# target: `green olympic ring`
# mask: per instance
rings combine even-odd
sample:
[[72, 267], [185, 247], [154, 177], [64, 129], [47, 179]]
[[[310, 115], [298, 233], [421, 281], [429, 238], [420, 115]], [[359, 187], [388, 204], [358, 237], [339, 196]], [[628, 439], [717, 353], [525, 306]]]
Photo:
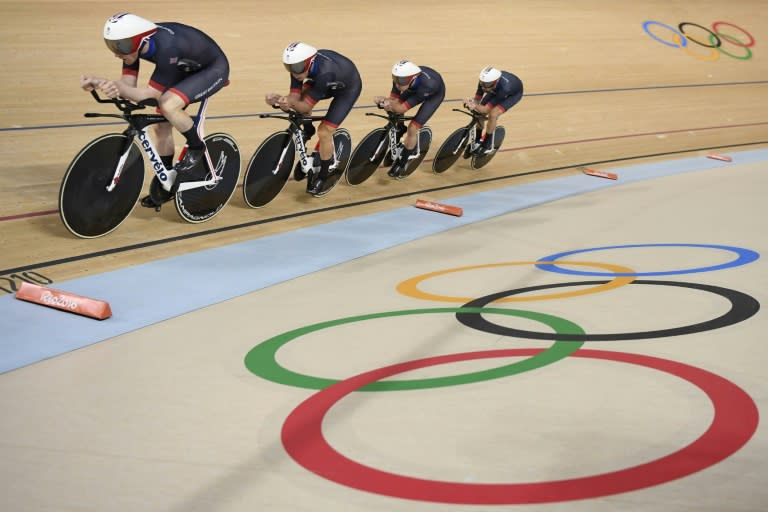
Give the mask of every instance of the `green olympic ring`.
[[752, 57], [752, 52], [750, 48], [736, 37], [726, 34], [718, 33], [717, 36], [714, 34], [709, 35], [710, 43], [715, 44], [715, 37], [717, 37], [718, 35], [720, 39], [725, 40], [737, 46], [743, 47], [745, 51], [745, 55], [741, 56], [730, 53], [722, 49], [722, 47], [718, 47], [718, 50], [722, 53], [732, 58], [739, 60], [750, 60]]
[[[499, 314], [524, 318], [544, 323], [559, 334], [584, 334], [584, 330], [572, 322], [555, 316], [535, 312], [510, 309], [474, 307], [445, 307], [381, 312], [326, 321], [298, 328], [268, 339], [252, 348], [245, 357], [245, 367], [254, 374], [272, 382], [303, 388], [318, 390], [326, 388], [340, 381], [300, 374], [282, 367], [276, 360], [276, 352], [289, 342], [304, 335], [332, 327], [367, 320], [389, 317], [440, 313]], [[570, 355], [582, 346], [584, 342], [569, 342], [557, 340], [552, 346], [530, 358], [495, 368], [450, 376], [410, 380], [377, 381], [361, 388], [360, 391], [380, 391], [411, 390], [444, 387], [485, 381], [512, 375], [540, 368], [558, 361]]]

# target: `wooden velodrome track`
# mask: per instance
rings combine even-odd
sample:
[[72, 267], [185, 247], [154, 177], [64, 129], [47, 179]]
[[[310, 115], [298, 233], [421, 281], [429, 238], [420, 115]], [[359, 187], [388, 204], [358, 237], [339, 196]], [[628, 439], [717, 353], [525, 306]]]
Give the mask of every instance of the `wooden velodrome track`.
[[[126, 8], [125, 3], [96, 1], [54, 2], [0, 0], [0, 36], [4, 76], [0, 96], [0, 295], [12, 293], [23, 275], [56, 283], [316, 225], [411, 205], [418, 196], [438, 200], [551, 178], [579, 175], [581, 166], [604, 168], [768, 147], [768, 15], [761, 1], [617, 2], [606, 0], [472, 3], [429, 0], [406, 6], [360, 1], [289, 6], [273, 2], [132, 2], [129, 10], [157, 21], [179, 21], [203, 28], [218, 41], [230, 57], [232, 84], [212, 99], [206, 132], [225, 131], [237, 139], [245, 165], [260, 141], [283, 126], [277, 121], [258, 119], [265, 92], [286, 90], [287, 80], [279, 58], [285, 44], [298, 39], [348, 55], [358, 64], [365, 86], [359, 102], [344, 123], [354, 142], [382, 123], [365, 116], [373, 96], [388, 92], [390, 66], [403, 57], [439, 70], [448, 84], [446, 101], [430, 122], [434, 137], [431, 151], [421, 168], [407, 180], [393, 181], [380, 172], [358, 188], [343, 183], [321, 200], [304, 194], [303, 184], [290, 182], [274, 202], [258, 211], [247, 207], [238, 188], [229, 205], [210, 222], [195, 225], [182, 222], [171, 205], [158, 213], [137, 207], [121, 227], [102, 239], [78, 240], [64, 228], [56, 212], [60, 179], [71, 159], [88, 140], [120, 128], [83, 119], [84, 111], [110, 112], [77, 88], [81, 72], [116, 77], [120, 66], [100, 41], [105, 18]], [[239, 398], [210, 377], [222, 369], [188, 368], [202, 373], [199, 385], [163, 403], [160, 397], [176, 388], [151, 361], [187, 344], [183, 329], [199, 329], [188, 346], [202, 354], [206, 326], [216, 321], [214, 309], [155, 328], [129, 352], [128, 343], [118, 344], [136, 367], [129, 372], [105, 355], [99, 369], [79, 366], [72, 359], [36, 375], [33, 366], [0, 378], [0, 401], [41, 420], [29, 433], [40, 429], [42, 438], [60, 428], [53, 419], [68, 403], [54, 405], [50, 418], [38, 410], [50, 385], [33, 377], [57, 375], [63, 382], [110, 381], [115, 370], [115, 402], [84, 384], [95, 411], [60, 429], [83, 444], [66, 465], [47, 467], [45, 457], [0, 440], [0, 458], [6, 448], [20, 469], [0, 461], [0, 494], [13, 497], [11, 510], [248, 510], [398, 510], [480, 510], [472, 506], [392, 500], [370, 500], [356, 493], [346, 502], [298, 468], [283, 474], [276, 468], [284, 455], [268, 447], [263, 459], [277, 469], [254, 485], [240, 474], [264, 467], [250, 451], [220, 444], [196, 445], [168, 430], [168, 451], [146, 458], [140, 436], [164, 431], [163, 419], [207, 425], [220, 437], [241, 441], [270, 434], [306, 392], [280, 390], [284, 402], [253, 404], [266, 426], [263, 430], [245, 421], [222, 426], [216, 419], [195, 417], [188, 406], [208, 392], [204, 410], [225, 412]], [[466, 117], [450, 111], [474, 91], [478, 71], [488, 63], [517, 73], [525, 82], [526, 94], [521, 103], [501, 119], [508, 132], [503, 150], [487, 168], [474, 172], [462, 161], [441, 176], [429, 172], [434, 150]], [[684, 21], [708, 27], [721, 20], [747, 29], [754, 39], [749, 61], [729, 58], [707, 61], [708, 49], [689, 43], [690, 52], [655, 41], [642, 27], [647, 19], [675, 26]], [[580, 510], [723, 510], [760, 511], [750, 496], [718, 496], [719, 480], [703, 475], [698, 489], [716, 503], [710, 509], [687, 487], [662, 489], [652, 497], [619, 495], [616, 501], [582, 502]], [[760, 484], [761, 454], [752, 449], [745, 466], [721, 470], [726, 479], [744, 475], [739, 488], [766, 496]], [[307, 307], [312, 295], [302, 298], [299, 281], [250, 301]], [[134, 432], [137, 437], [122, 440], [125, 452], [136, 442], [136, 456], [89, 460], [102, 446], [111, 446], [110, 432]], [[164, 404], [144, 428], [122, 415], [120, 400], [131, 401], [126, 410], [144, 410], [138, 397]], [[183, 458], [175, 449], [192, 449], [202, 462], [188, 463], [184, 479], [173, 483], [171, 457]], [[707, 344], [710, 368], [731, 371], [739, 359]], [[56, 488], [57, 474], [77, 473], [84, 466], [80, 487]], [[761, 349], [742, 377], [753, 385], [761, 374]], [[155, 478], [165, 486], [142, 495], [131, 486]], [[614, 217], [609, 223], [615, 235], [623, 223], [636, 227], [641, 221]], [[652, 418], [655, 404], [636, 403], [640, 416]], [[127, 478], [124, 492], [110, 509], [109, 492], [121, 493], [120, 474]], [[353, 279], [341, 282], [339, 293], [365, 287]], [[4, 433], [28, 416], [2, 419]], [[569, 502], [534, 510], [578, 510]], [[685, 420], [688, 401], [669, 417]], [[764, 408], [765, 393], [754, 386], [749, 389]], [[236, 361], [241, 347], [219, 347]], [[307, 280], [319, 290], [326, 283], [319, 274]], [[413, 415], [423, 405], [416, 399], [404, 406]], [[29, 476], [29, 468], [40, 468], [40, 487]], [[721, 25], [722, 32], [744, 38], [732, 25]], [[388, 397], [383, 407], [396, 411], [402, 404]], [[672, 42], [669, 32], [657, 25], [652, 32]], [[709, 226], [691, 226], [693, 238], [707, 232]], [[762, 278], [739, 284], [747, 290], [766, 281]], [[723, 45], [735, 55], [745, 55], [744, 47]], [[345, 439], [360, 443], [352, 424]], [[18, 388], [20, 400], [33, 402], [28, 411], [16, 402]], [[685, 360], [681, 353], [665, 348], [664, 354]], [[541, 256], [531, 235], [532, 257]], [[689, 25], [692, 36], [702, 38], [704, 33]], [[430, 242], [421, 242], [421, 255], [430, 250]], [[66, 448], [50, 460], [67, 459]], [[147, 77], [151, 66], [144, 64], [140, 80]], [[135, 467], [148, 468], [145, 476], [132, 472]], [[90, 409], [74, 400], [72, 410]], [[66, 496], [68, 501], [53, 505], [56, 496]], [[107, 478], [94, 480], [100, 466]], [[265, 503], [250, 493], [270, 495]], [[454, 400], [473, 398], [458, 391]], [[280, 498], [267, 493], [273, 483]], [[766, 445], [761, 431], [757, 449]], [[377, 305], [392, 306], [384, 296]], [[739, 189], [732, 181], [725, 193]], [[435, 268], [420, 260], [425, 272]], [[657, 186], [651, 182], [637, 194]], [[493, 460], [492, 447], [483, 455]], [[502, 218], [492, 228], [501, 231]], [[537, 405], [533, 387], [530, 402]]]

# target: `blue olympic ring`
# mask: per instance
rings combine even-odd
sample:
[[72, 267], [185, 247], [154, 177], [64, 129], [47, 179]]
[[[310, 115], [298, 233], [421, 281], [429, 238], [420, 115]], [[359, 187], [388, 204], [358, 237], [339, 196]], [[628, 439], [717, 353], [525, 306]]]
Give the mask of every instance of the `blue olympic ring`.
[[681, 244], [637, 244], [589, 248], [563, 252], [541, 258], [537, 261], [553, 261], [560, 260], [567, 256], [580, 253], [613, 249], [648, 247], [687, 247], [719, 249], [737, 254], [737, 258], [731, 261], [722, 264], [696, 268], [665, 271], [628, 273], [595, 272], [567, 269], [561, 268], [553, 264], [536, 264], [538, 268], [547, 271], [573, 275], [617, 277], [624, 276], [653, 276], [678, 275], [705, 272], [735, 267], [748, 264], [756, 260], [760, 257], [759, 253], [748, 249], [731, 246], [704, 244]]
[[[643, 22], [643, 29], [649, 36], [658, 42], [673, 48], [681, 48], [687, 46], [688, 42], [687, 38], [681, 34], [678, 30], [662, 22], [651, 20]], [[680, 44], [664, 40], [657, 36], [648, 28], [651, 25], [656, 25], [668, 29], [680, 39]]]

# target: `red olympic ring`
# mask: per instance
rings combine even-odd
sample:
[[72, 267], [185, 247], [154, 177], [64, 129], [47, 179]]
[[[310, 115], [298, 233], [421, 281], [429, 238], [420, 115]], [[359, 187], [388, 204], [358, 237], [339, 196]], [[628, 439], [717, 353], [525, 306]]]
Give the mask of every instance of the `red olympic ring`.
[[351, 460], [333, 449], [323, 436], [322, 422], [329, 409], [343, 398], [366, 385], [410, 370], [460, 361], [504, 357], [533, 356], [544, 349], [507, 349], [444, 355], [401, 363], [367, 372], [337, 383], [316, 393], [302, 403], [287, 417], [282, 429], [282, 442], [289, 455], [303, 467], [331, 481], [360, 490], [398, 498], [442, 503], [487, 505], [547, 503], [593, 498], [636, 490], [664, 483], [690, 475], [720, 462], [740, 449], [756, 431], [759, 419], [757, 407], [749, 395], [733, 383], [713, 373], [682, 363], [644, 355], [598, 350], [580, 349], [571, 356], [620, 362], [651, 368], [679, 377], [698, 387], [708, 396], [714, 407], [712, 423], [700, 437], [680, 450], [655, 460], [625, 469], [591, 476], [544, 482], [508, 484], [480, 484], [430, 480], [404, 476], [375, 469]]
[[732, 40], [728, 41], [737, 46], [748, 47], [752, 47], [757, 42], [754, 38], [751, 33], [740, 27], [736, 25], [729, 22], [721, 21], [717, 21], [713, 23], [712, 28], [714, 33], [723, 36], [723, 33], [719, 32], [718, 27], [721, 25], [729, 26], [738, 30], [748, 37], [748, 43], [740, 43], [734, 36], [730, 35], [729, 36]]

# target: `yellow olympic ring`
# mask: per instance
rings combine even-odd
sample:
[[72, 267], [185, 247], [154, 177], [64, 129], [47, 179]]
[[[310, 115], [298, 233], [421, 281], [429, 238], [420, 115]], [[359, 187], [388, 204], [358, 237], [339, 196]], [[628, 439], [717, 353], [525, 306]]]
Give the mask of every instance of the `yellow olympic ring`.
[[[466, 303], [476, 299], [476, 297], [456, 297], [440, 295], [422, 291], [417, 287], [421, 282], [441, 275], [475, 269], [523, 265], [558, 264], [554, 261], [525, 261], [523, 262], [506, 262], [453, 268], [420, 275], [403, 281], [397, 285], [396, 290], [403, 295], [419, 299], [446, 302]], [[609, 282], [593, 287], [565, 292], [536, 295], [514, 296], [505, 298], [495, 301], [496, 303], [507, 302], [517, 302], [541, 300], [548, 300], [578, 296], [610, 290], [632, 283], [637, 278], [633, 276], [617, 276]], [[603, 268], [615, 273], [630, 274], [636, 272], [626, 267], [604, 263], [564, 261], [559, 264]]]
[[[677, 34], [674, 34], [674, 39], [677, 44], [683, 48], [688, 55], [697, 59], [707, 62], [711, 62], [719, 60], [720, 56], [720, 51], [716, 48], [710, 48], [709, 55], [703, 55], [695, 52], [691, 50], [691, 45], [687, 44], [683, 46], [681, 37]], [[694, 41], [692, 38], [686, 35], [686, 39], [690, 41]]]

